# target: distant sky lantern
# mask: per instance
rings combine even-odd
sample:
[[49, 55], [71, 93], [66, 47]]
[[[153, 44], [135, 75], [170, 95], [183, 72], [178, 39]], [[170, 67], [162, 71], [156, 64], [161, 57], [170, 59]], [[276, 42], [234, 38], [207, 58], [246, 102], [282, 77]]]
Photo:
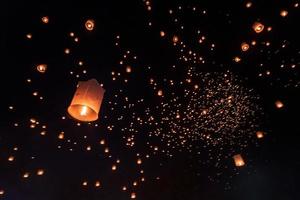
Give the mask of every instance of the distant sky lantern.
[[256, 134], [257, 138], [260, 139], [264, 137], [264, 132], [260, 131], [257, 131]]
[[164, 31], [160, 31], [160, 36], [163, 37], [165, 36], [165, 32]]
[[136, 199], [136, 195], [133, 191], [133, 193], [131, 193], [131, 199]]
[[244, 41], [241, 45], [242, 52], [243, 51], [247, 51], [249, 48], [249, 44], [245, 42]]
[[241, 57], [240, 59], [237, 55], [234, 59], [235, 62], [237, 63], [241, 61]]
[[32, 37], [32, 34], [28, 33], [27, 35], [26, 33], [26, 37], [29, 39], [33, 38]]
[[283, 108], [284, 104], [279, 100], [278, 100], [275, 102], [275, 106], [279, 109]]
[[37, 71], [41, 73], [45, 73], [47, 69], [47, 65], [45, 64], [39, 64], [39, 66], [38, 64], [36, 68], [37, 70]]
[[39, 169], [37, 172], [37, 173], [38, 176], [42, 176], [44, 174], [44, 170], [43, 169]]
[[0, 195], [4, 195], [5, 191], [4, 193], [4, 190], [0, 190]]
[[48, 16], [44, 16], [43, 18], [42, 16], [42, 22], [46, 24], [49, 23], [49, 17]]
[[235, 164], [235, 166], [240, 167], [245, 165], [245, 163], [241, 155], [242, 154], [236, 154], [238, 155], [234, 155], [233, 157]]
[[85, 27], [88, 31], [92, 31], [93, 30], [95, 25], [94, 20], [90, 19], [85, 22]]
[[252, 6], [252, 2], [247, 2], [246, 5], [247, 8], [250, 8]]
[[255, 22], [252, 27], [255, 32], [257, 33], [261, 33], [264, 29], [264, 25], [263, 24], [259, 22]]
[[126, 72], [129, 73], [131, 73], [132, 70], [130, 66], [127, 66], [126, 68]]
[[91, 80], [79, 82], [78, 86], [71, 103], [69, 107], [68, 108], [68, 113], [74, 118], [80, 121], [87, 122], [89, 122], [97, 120], [99, 112], [105, 91], [95, 79], [91, 79]]
[[177, 43], [179, 40], [178, 36], [174, 35], [172, 39], [173, 43]]
[[280, 14], [282, 17], [286, 17], [288, 15], [288, 11], [284, 10], [283, 9], [280, 13]]
[[163, 95], [163, 91], [162, 90], [158, 90], [157, 94], [158, 96], [162, 96]]

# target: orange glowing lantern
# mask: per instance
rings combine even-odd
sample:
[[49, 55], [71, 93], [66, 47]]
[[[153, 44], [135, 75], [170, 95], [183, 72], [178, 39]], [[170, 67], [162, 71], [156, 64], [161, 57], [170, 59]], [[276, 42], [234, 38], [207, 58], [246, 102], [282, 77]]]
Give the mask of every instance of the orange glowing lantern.
[[130, 66], [127, 66], [126, 68], [126, 72], [129, 73], [131, 73], [132, 70]]
[[173, 41], [173, 43], [177, 43], [179, 40], [178, 36], [174, 35], [172, 39]]
[[85, 27], [88, 31], [92, 31], [93, 30], [95, 25], [94, 20], [89, 19], [89, 21], [88, 19], [85, 23]]
[[37, 70], [37, 71], [41, 73], [45, 73], [47, 69], [47, 65], [45, 64], [39, 64], [39, 66], [38, 64], [36, 68]]
[[163, 37], [165, 36], [165, 32], [164, 31], [160, 31], [160, 36]]
[[43, 18], [42, 16], [42, 22], [46, 24], [49, 23], [49, 17], [48, 16], [44, 16]]
[[256, 134], [257, 138], [260, 139], [264, 137], [264, 133], [261, 131], [257, 131]]
[[283, 9], [280, 13], [280, 14], [282, 17], [286, 17], [288, 15], [288, 11], [284, 10]]
[[242, 52], [243, 51], [247, 51], [249, 48], [249, 44], [245, 42], [244, 41], [241, 45]]
[[242, 154], [236, 154], [238, 155], [234, 155], [233, 157], [235, 164], [235, 166], [240, 167], [245, 165], [245, 163], [241, 155]]
[[136, 195], [133, 191], [133, 193], [131, 193], [131, 199], [136, 199]]
[[283, 108], [284, 104], [280, 101], [278, 100], [275, 102], [275, 106], [279, 109]]
[[87, 122], [94, 121], [98, 119], [98, 116], [101, 105], [105, 91], [95, 79], [93, 79], [86, 81], [82, 81], [78, 83], [78, 86], [71, 103], [69, 107], [68, 108], [68, 113], [74, 118], [80, 121]]
[[252, 27], [255, 32], [257, 33], [261, 33], [264, 29], [264, 25], [263, 24], [259, 22], [255, 22]]

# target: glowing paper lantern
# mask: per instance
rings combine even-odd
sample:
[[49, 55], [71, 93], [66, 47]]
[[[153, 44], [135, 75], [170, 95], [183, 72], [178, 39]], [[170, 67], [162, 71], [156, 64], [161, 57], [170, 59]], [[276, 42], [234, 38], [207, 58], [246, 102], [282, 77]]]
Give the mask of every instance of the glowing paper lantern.
[[88, 31], [92, 31], [93, 30], [95, 25], [94, 20], [89, 19], [89, 21], [88, 19], [85, 23], [85, 27]]
[[178, 36], [174, 35], [172, 39], [173, 41], [173, 43], [177, 43], [179, 40]]
[[260, 139], [264, 137], [264, 133], [261, 131], [257, 131], [256, 134], [257, 138]]
[[165, 36], [165, 32], [164, 31], [160, 31], [160, 36], [163, 37]]
[[255, 32], [257, 33], [261, 33], [264, 29], [264, 25], [263, 24], [259, 22], [255, 22], [252, 27]]
[[275, 103], [275, 106], [279, 109], [281, 109], [284, 105], [281, 101], [277, 100]]
[[280, 13], [280, 14], [282, 17], [286, 17], [288, 15], [288, 11], [284, 10], [283, 9]]
[[49, 23], [49, 17], [48, 16], [44, 16], [43, 18], [42, 16], [42, 22], [46, 24]]
[[236, 154], [238, 155], [234, 155], [233, 158], [236, 166], [239, 167], [246, 165], [245, 164], [245, 163], [241, 155], [242, 154]]
[[71, 103], [69, 107], [68, 108], [68, 113], [74, 118], [80, 121], [87, 122], [94, 121], [98, 119], [98, 116], [100, 108], [103, 98], [105, 90], [103, 89], [95, 79], [92, 79], [87, 81], [78, 83], [78, 86]]
[[45, 64], [39, 64], [41, 65], [37, 65], [36, 70], [37, 68], [37, 71], [41, 73], [45, 73], [47, 69], [47, 65]]
[[242, 52], [243, 51], [247, 51], [249, 48], [249, 44], [245, 42], [244, 41], [241, 45]]

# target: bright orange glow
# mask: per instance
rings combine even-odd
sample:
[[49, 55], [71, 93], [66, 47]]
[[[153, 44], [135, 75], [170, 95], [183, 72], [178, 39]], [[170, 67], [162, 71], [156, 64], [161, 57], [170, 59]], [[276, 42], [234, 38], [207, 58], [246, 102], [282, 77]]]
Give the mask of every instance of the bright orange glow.
[[94, 20], [89, 19], [89, 21], [88, 19], [85, 23], [85, 27], [88, 31], [92, 31], [93, 30], [95, 25]]
[[257, 131], [256, 134], [257, 138], [260, 139], [264, 137], [264, 133], [261, 131]]
[[255, 22], [252, 27], [255, 32], [257, 33], [261, 33], [264, 29], [264, 25], [263, 24], [259, 22]]
[[279, 109], [283, 108], [284, 106], [284, 104], [279, 100], [278, 99], [275, 103], [275, 106]]
[[242, 52], [243, 51], [247, 51], [249, 48], [249, 44], [245, 42], [244, 41], [241, 45]]
[[36, 68], [37, 70], [37, 71], [41, 73], [45, 73], [47, 69], [47, 65], [45, 64], [39, 64], [39, 66], [38, 64]]
[[241, 155], [242, 154], [236, 154], [238, 155], [234, 155], [233, 158], [236, 166], [239, 167], [246, 165], [245, 164], [245, 163]]

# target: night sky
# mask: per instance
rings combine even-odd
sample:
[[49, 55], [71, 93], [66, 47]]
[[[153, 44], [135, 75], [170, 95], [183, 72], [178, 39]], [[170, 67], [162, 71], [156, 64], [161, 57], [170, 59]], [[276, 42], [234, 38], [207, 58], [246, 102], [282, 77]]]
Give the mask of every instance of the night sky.
[[[1, 22], [0, 41], [1, 68], [0, 129], [0, 200], [124, 200], [128, 199], [155, 200], [295, 200], [300, 199], [300, 158], [299, 153], [300, 125], [300, 41], [299, 36], [300, 2], [284, 0], [242, 1], [180, 0], [77, 1], [41, 1], [37, 2], [6, 0], [0, 3]], [[105, 91], [98, 119], [92, 122], [81, 122], [71, 117], [67, 111], [75, 92], [78, 82], [96, 79]], [[233, 156], [241, 155], [245, 165], [236, 167]]]

